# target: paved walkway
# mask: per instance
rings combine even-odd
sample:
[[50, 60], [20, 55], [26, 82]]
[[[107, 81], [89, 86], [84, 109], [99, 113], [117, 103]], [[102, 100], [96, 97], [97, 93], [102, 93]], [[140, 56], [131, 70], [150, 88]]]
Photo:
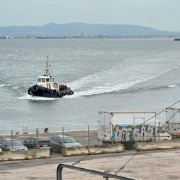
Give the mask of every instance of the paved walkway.
[[[180, 165], [180, 150], [176, 149], [174, 150], [170, 150], [153, 152], [149, 152], [145, 154], [136, 155], [125, 167], [122, 171], [117, 174], [126, 175], [136, 178], [146, 180], [180, 180], [180, 173], [179, 169]], [[59, 164], [55, 164], [51, 165], [47, 165], [32, 167], [28, 167], [12, 170], [0, 171], [0, 180], [9, 180], [13, 179], [20, 180], [52, 180], [56, 179], [56, 169]], [[75, 166], [78, 166], [106, 171], [111, 171], [111, 174], [115, 172], [127, 162], [133, 155], [127, 155], [125, 156], [120, 156], [104, 158], [84, 161]], [[90, 174], [64, 168], [63, 171], [63, 180], [103, 180], [104, 178]]]

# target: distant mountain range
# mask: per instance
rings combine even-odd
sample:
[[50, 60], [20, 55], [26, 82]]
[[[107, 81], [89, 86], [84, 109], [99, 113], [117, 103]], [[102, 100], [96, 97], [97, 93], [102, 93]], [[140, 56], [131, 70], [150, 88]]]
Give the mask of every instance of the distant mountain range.
[[147, 27], [136, 25], [127, 25], [121, 24], [117, 25], [113, 24], [112, 25], [108, 24], [95, 24], [77, 23], [59, 24], [51, 23], [41, 26], [7, 26], [5, 27], [1, 26], [0, 29], [0, 36], [63, 36], [72, 37], [77, 36], [81, 37], [86, 36], [109, 36], [111, 37], [120, 36], [124, 37], [129, 36], [167, 36], [180, 35], [180, 33], [178, 32], [174, 32], [162, 31]]

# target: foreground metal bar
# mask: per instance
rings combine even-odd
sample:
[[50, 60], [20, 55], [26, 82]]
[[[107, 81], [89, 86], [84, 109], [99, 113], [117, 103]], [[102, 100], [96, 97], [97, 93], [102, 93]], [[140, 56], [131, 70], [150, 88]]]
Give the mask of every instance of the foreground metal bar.
[[71, 165], [65, 164], [59, 164], [57, 168], [57, 180], [62, 180], [62, 174], [63, 168], [67, 168], [75, 170], [82, 171], [98, 175], [103, 177], [104, 178], [109, 179], [107, 178], [111, 178], [123, 180], [135, 180], [137, 179], [123, 176], [121, 176], [109, 173], [107, 173], [105, 172], [92, 169], [88, 169], [83, 167], [79, 167]]

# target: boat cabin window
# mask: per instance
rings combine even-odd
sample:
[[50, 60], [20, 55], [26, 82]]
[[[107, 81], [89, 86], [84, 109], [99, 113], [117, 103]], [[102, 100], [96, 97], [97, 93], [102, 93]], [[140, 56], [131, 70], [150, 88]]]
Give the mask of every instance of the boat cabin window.
[[49, 79], [52, 81], [50, 82], [54, 82], [54, 78]]
[[38, 82], [41, 82], [41, 78], [38, 78]]
[[47, 77], [46, 82], [49, 82], [49, 79]]
[[45, 80], [46, 79], [42, 78], [42, 82], [45, 82]]

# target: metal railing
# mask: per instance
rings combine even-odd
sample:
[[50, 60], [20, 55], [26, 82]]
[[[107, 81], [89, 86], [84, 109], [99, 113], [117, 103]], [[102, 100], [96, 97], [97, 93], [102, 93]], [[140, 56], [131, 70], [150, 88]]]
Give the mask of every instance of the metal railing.
[[86, 168], [82, 167], [72, 166], [74, 165], [65, 164], [61, 163], [63, 164], [59, 164], [57, 168], [57, 180], [63, 180], [63, 176], [62, 178], [63, 174], [62, 175], [63, 171], [63, 168], [67, 168], [75, 170], [82, 171], [96, 175], [102, 176], [103, 178], [108, 179], [110, 178], [124, 180], [135, 180], [137, 179], [123, 176], [117, 175], [110, 173], [105, 172], [93, 169]]
[[[11, 130], [10, 132], [3, 135], [0, 135], [0, 138], [6, 138], [17, 139], [21, 141], [22, 142], [24, 142], [25, 139], [29, 137], [33, 137], [37, 139], [37, 145], [38, 143], [38, 139], [42, 137], [51, 137], [55, 135], [59, 135], [68, 136], [72, 137], [78, 140], [78, 141], [82, 146], [86, 146], [89, 147], [95, 145], [100, 145], [103, 143], [99, 141], [98, 140], [97, 130], [93, 129], [88, 126], [85, 127], [75, 127], [74, 130], [70, 129], [67, 127], [60, 127], [59, 129], [47, 128], [38, 128], [34, 129], [24, 128], [20, 130]], [[13, 143], [11, 143], [12, 148], [13, 147]]]

